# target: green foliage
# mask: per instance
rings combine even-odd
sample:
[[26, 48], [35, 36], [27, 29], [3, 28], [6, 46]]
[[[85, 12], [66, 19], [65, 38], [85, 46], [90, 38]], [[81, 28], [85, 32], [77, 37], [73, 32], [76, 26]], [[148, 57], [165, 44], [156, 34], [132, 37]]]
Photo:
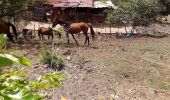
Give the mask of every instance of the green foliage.
[[[40, 100], [46, 96], [44, 95], [38, 94], [33, 91], [34, 90], [52, 88], [57, 87], [62, 84], [64, 77], [64, 75], [63, 74], [55, 73], [45, 75], [43, 78], [40, 77], [34, 80], [29, 80], [27, 79], [27, 75], [23, 73], [20, 71], [13, 71], [15, 72], [4, 73], [0, 73], [0, 100]], [[7, 52], [4, 50], [2, 51], [0, 51], [0, 67], [11, 66], [14, 64], [12, 63], [16, 63], [27, 66], [31, 64], [30, 63], [28, 60], [18, 56], [11, 54], [9, 53], [11, 52]], [[6, 35], [0, 35], [0, 50], [2, 50], [6, 43]], [[54, 57], [55, 59], [56, 60], [56, 57]], [[56, 66], [56, 61], [55, 63]], [[60, 62], [61, 64], [61, 61]]]
[[23, 11], [27, 9], [27, 4], [28, 0], [1, 0], [0, 3], [0, 17], [14, 18], [17, 19], [21, 18], [21, 15]]
[[14, 62], [15, 63], [16, 63], [26, 66], [30, 65], [30, 64], [29, 60], [26, 59], [12, 54], [6, 53], [1, 53], [0, 56], [0, 67], [8, 66], [12, 66]]
[[63, 40], [61, 39], [62, 35], [61, 33], [65, 32], [64, 31], [64, 30], [61, 26], [61, 28], [56, 29], [58, 30], [53, 30], [53, 35], [58, 37], [59, 38], [54, 38], [53, 43], [58, 46], [61, 46], [59, 45], [63, 44]]
[[0, 49], [2, 50], [6, 45], [7, 35], [3, 34], [0, 34]]
[[170, 15], [170, 0], [160, 0], [161, 3], [166, 7], [167, 13], [169, 13]]
[[28, 80], [26, 75], [25, 74], [18, 71], [14, 72], [12, 72], [0, 75], [0, 89], [1, 87], [0, 94], [0, 100], [39, 100], [45, 97], [47, 95], [41, 95], [34, 92], [33, 91], [33, 90], [42, 89], [53, 88], [58, 86], [61, 85], [62, 82], [64, 78], [63, 74], [54, 73], [45, 75], [44, 77], [40, 79], [41, 78], [34, 80]]
[[29, 81], [25, 78], [25, 74], [20, 72], [9, 72], [11, 73], [1, 74], [0, 77], [0, 89], [1, 87], [0, 94], [0, 99], [3, 100], [39, 100], [44, 97], [43, 95], [39, 95], [32, 92], [31, 93], [31, 88], [29, 86]]
[[12, 66], [14, 64], [12, 63], [17, 63], [25, 66], [29, 66], [30, 64], [29, 60], [23, 58], [12, 54], [10, 52], [6, 52], [6, 51], [2, 49], [5, 47], [7, 38], [6, 35], [2, 34], [0, 36], [0, 51], [1, 49], [0, 54], [0, 67], [8, 66]]
[[43, 63], [48, 65], [48, 67], [49, 67], [56, 70], [56, 69], [59, 70], [63, 67], [64, 63], [63, 60], [54, 53], [48, 50], [44, 50], [46, 51], [43, 51], [41, 57], [42, 55], [41, 60]]
[[159, 10], [154, 4], [148, 1], [144, 0], [130, 0], [127, 2], [122, 2], [118, 8], [117, 10], [108, 11], [108, 18], [107, 18], [110, 23], [122, 24], [126, 24], [131, 22], [132, 21], [135, 23], [133, 24], [138, 26], [142, 25], [145, 25], [156, 21], [156, 18], [158, 14]]
[[59, 73], [51, 73], [53, 74], [48, 74], [43, 77], [41, 77], [41, 76], [37, 78], [37, 80], [32, 82], [31, 85], [32, 88], [35, 89], [44, 89], [57, 87], [61, 85], [64, 79], [64, 75]]

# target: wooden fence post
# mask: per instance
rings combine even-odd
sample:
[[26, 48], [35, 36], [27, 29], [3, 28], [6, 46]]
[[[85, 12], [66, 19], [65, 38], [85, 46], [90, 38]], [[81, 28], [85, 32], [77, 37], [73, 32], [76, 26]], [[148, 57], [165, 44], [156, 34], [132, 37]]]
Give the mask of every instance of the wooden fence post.
[[36, 38], [35, 33], [35, 21], [34, 24], [34, 35]]

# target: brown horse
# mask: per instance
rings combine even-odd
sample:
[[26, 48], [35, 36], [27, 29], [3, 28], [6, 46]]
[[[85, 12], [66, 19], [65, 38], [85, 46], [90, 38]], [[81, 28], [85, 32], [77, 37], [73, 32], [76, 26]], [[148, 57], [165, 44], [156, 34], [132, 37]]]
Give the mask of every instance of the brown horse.
[[10, 26], [11, 26], [16, 37], [16, 41], [17, 39], [17, 31], [15, 26], [9, 22], [7, 22], [3, 21], [0, 17], [0, 34], [5, 33], [3, 34], [7, 34], [7, 36], [11, 42], [14, 42], [12, 34], [10, 32]]
[[93, 28], [91, 24], [89, 23], [79, 22], [81, 23], [74, 23], [70, 24], [67, 22], [63, 21], [59, 21], [55, 20], [53, 23], [52, 27], [56, 26], [57, 24], [64, 25], [67, 27], [68, 27], [68, 29], [66, 33], [68, 41], [69, 44], [69, 35], [70, 33], [77, 44], [78, 45], [79, 45], [77, 41], [74, 36], [74, 34], [80, 34], [78, 33], [83, 32], [84, 35], [86, 39], [85, 38], [84, 46], [88, 40], [88, 46], [90, 44], [89, 41], [89, 37], [87, 31], [88, 33], [89, 26], [90, 28], [90, 29], [93, 41], [95, 38], [95, 33]]
[[[50, 39], [50, 35], [51, 36], [53, 40], [53, 32], [54, 30], [52, 28], [48, 27], [49, 28], [41, 27], [38, 29], [38, 33], [40, 40], [43, 39], [41, 40], [45, 40], [44, 35], [48, 35], [48, 39]], [[60, 39], [61, 38], [61, 34], [59, 33], [57, 33], [57, 35]]]
[[43, 27], [39, 27], [41, 28], [38, 28], [38, 33], [40, 41], [41, 40], [45, 40], [44, 35], [48, 35], [48, 39], [49, 39], [51, 35], [52, 39], [53, 39], [53, 29], [49, 27], [47, 28]]

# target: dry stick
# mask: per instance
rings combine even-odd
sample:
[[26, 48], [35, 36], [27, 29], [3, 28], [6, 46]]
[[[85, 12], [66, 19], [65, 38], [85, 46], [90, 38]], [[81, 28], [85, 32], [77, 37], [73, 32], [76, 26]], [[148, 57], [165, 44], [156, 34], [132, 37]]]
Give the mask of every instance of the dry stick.
[[34, 24], [34, 37], [36, 37], [35, 34], [35, 21]]
[[[52, 55], [51, 53], [52, 59], [50, 67], [52, 68], [53, 59], [54, 47], [55, 49], [54, 44], [54, 40], [52, 38], [52, 47], [51, 51]], [[53, 91], [53, 96], [55, 92], [54, 93], [54, 88]]]
[[110, 27], [110, 35], [111, 33], [111, 24], [109, 25]]
[[102, 32], [102, 22], [101, 24], [101, 34]]
[[119, 32], [119, 22], [118, 24], [118, 34]]
[[105, 31], [106, 34], [106, 24], [104, 25]]
[[125, 23], [125, 29], [127, 35], [127, 25]]

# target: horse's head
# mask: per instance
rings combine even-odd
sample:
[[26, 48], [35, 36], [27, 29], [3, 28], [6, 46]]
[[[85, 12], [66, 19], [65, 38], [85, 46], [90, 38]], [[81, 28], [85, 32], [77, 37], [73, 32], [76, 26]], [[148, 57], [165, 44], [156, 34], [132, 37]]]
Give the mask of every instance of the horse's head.
[[53, 21], [52, 24], [52, 28], [53, 28], [58, 24], [57, 21]]
[[54, 19], [52, 25], [53, 28], [58, 24], [62, 26], [64, 26], [68, 23], [64, 20], [62, 20]]

